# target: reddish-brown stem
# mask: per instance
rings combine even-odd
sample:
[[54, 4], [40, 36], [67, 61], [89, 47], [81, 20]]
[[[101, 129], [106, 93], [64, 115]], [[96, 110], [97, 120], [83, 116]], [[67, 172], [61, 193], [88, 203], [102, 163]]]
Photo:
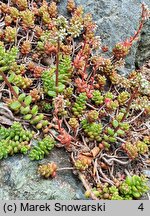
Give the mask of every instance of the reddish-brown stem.
[[121, 121], [122, 123], [124, 121], [130, 109], [131, 104], [134, 98], [138, 91], [138, 87], [136, 87], [129, 100], [128, 103], [126, 111], [124, 114], [124, 115]]
[[[5, 72], [0, 71], [2, 72], [0, 73], [3, 79], [8, 87], [15, 98], [18, 99], [18, 95], [15, 91], [10, 83], [4, 73]], [[27, 106], [23, 103], [25, 102], [21, 102], [22, 106], [26, 107]]]
[[82, 48], [79, 58], [79, 61], [81, 59], [84, 49], [86, 45], [86, 40], [85, 40], [83, 45]]
[[5, 72], [2, 72], [0, 73], [3, 78], [3, 80], [4, 80], [6, 84], [9, 88], [12, 94], [17, 98], [18, 98], [18, 95], [17, 94], [8, 80], [4, 73]]
[[59, 60], [60, 46], [60, 41], [58, 38], [58, 49], [57, 47], [58, 51], [57, 49], [56, 63], [56, 73], [55, 71], [56, 75], [56, 84], [55, 82], [56, 90], [56, 95], [58, 95], [58, 89], [59, 75]]
[[[96, 67], [97, 66], [93, 67], [92, 71], [89, 75], [87, 79], [87, 84], [90, 80], [91, 82], [91, 77], [95, 78], [96, 72], [98, 68]], [[94, 78], [92, 81], [92, 84], [94, 84]]]
[[142, 4], [142, 10], [141, 19], [138, 30], [137, 31], [133, 37], [130, 41], [132, 43], [136, 38], [137, 40], [137, 38], [141, 31], [144, 23], [145, 22], [145, 18], [146, 14], [144, 13], [146, 13], [145, 6], [146, 5]]
[[[90, 54], [90, 51], [89, 51], [85, 60], [85, 66], [84, 64], [83, 74], [87, 73], [86, 72], [87, 67]], [[83, 78], [82, 76], [82, 80], [83, 82]]]
[[[126, 112], [124, 114], [122, 119], [121, 120], [122, 123], [125, 119], [130, 109], [131, 104], [134, 98], [138, 91], [138, 87], [136, 87], [129, 100], [127, 106]], [[119, 125], [115, 130], [115, 132], [119, 129]]]
[[130, 40], [131, 45], [133, 41], [136, 40], [141, 31], [143, 26], [143, 23], [142, 20], [137, 31], [133, 37], [134, 38], [130, 39]]

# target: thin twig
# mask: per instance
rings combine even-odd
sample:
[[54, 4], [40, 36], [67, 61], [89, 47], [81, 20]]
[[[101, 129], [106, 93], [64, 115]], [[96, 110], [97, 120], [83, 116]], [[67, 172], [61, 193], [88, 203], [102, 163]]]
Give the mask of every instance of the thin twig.
[[70, 133], [71, 130], [69, 125], [68, 122], [67, 122], [65, 117], [64, 116], [63, 120], [65, 124], [68, 129], [68, 133]]
[[133, 122], [143, 114], [144, 110], [143, 108], [142, 111], [136, 116], [134, 116], [136, 117], [131, 120], [127, 122], [129, 124]]
[[116, 139], [124, 143], [126, 143], [126, 141], [119, 137], [116, 137]]
[[73, 167], [64, 167], [62, 168], [58, 168], [57, 171], [69, 170], [73, 170], [75, 168]]
[[98, 169], [98, 170], [104, 179], [108, 181], [107, 182], [111, 185], [114, 185], [114, 182], [109, 179], [103, 172], [100, 166]]
[[92, 191], [92, 188], [91, 187], [85, 178], [85, 176], [80, 172], [78, 172], [80, 180], [81, 180], [86, 190], [90, 192], [90, 195], [93, 200], [98, 200], [98, 199], [94, 194]]
[[132, 161], [130, 160], [126, 161], [122, 161], [115, 158], [108, 159], [108, 160], [104, 157], [101, 158], [107, 163], [107, 164], [111, 166], [113, 163], [112, 162], [114, 161], [122, 165], [126, 165], [130, 163]]

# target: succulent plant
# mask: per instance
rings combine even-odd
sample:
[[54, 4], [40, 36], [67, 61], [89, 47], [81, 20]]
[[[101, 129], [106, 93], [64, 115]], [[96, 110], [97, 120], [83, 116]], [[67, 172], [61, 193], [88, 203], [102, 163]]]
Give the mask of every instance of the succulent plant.
[[86, 160], [82, 160], [78, 159], [75, 163], [75, 165], [76, 169], [80, 170], [84, 170], [88, 168], [88, 166]]
[[128, 154], [129, 158], [134, 159], [138, 157], [138, 150], [136, 146], [137, 145], [135, 145], [130, 142], [125, 142], [127, 143], [122, 144], [123, 151], [124, 149], [127, 154]]
[[14, 122], [12, 126], [11, 127], [7, 129], [3, 127], [0, 128], [0, 138], [3, 139], [18, 141], [27, 141], [31, 140], [31, 139], [33, 135], [34, 134], [29, 131], [24, 130], [20, 123], [18, 122]]
[[32, 80], [30, 78], [24, 77], [21, 75], [16, 75], [15, 73], [11, 73], [11, 74], [8, 79], [9, 82], [14, 84], [14, 85], [23, 89], [29, 88], [31, 86], [32, 82]]
[[82, 13], [83, 15], [83, 10], [82, 6], [77, 7], [74, 11], [74, 13], [71, 19], [67, 30], [70, 35], [71, 33], [71, 36], [75, 38], [79, 36], [81, 33], [83, 29], [83, 18]]
[[10, 43], [14, 42], [17, 34], [17, 32], [16, 28], [15, 28], [8, 26], [7, 26], [5, 30], [5, 41], [9, 42]]
[[43, 111], [47, 113], [50, 113], [51, 112], [53, 108], [51, 104], [48, 102], [43, 100], [40, 102], [40, 106]]
[[53, 163], [43, 164], [38, 167], [38, 172], [42, 177], [46, 178], [53, 177], [51, 178], [55, 177], [57, 169], [57, 165], [56, 164], [52, 162]]
[[80, 123], [82, 123], [82, 127], [84, 131], [88, 136], [90, 140], [91, 140], [101, 141], [102, 137], [101, 139], [102, 125], [101, 123], [96, 123], [94, 122], [90, 123], [85, 119]]
[[16, 153], [20, 153], [27, 154], [27, 153], [30, 148], [30, 147], [29, 143], [32, 138], [34, 134], [35, 133], [27, 130], [24, 130], [22, 126], [19, 122], [14, 122], [12, 126], [9, 128], [0, 127], [0, 140], [1, 138], [0, 145], [1, 152], [0, 155], [0, 159], [5, 158], [9, 155], [12, 155]]
[[67, 3], [67, 8], [68, 12], [73, 12], [75, 9], [76, 8], [74, 0], [68, 0]]
[[27, 0], [12, 0], [13, 4], [14, 2], [20, 10], [25, 10], [27, 8], [28, 4]]
[[97, 74], [96, 79], [98, 86], [95, 86], [99, 89], [102, 89], [106, 84], [106, 77], [99, 74]]
[[130, 48], [130, 46], [126, 46], [122, 43], [118, 43], [118, 45], [117, 43], [113, 49], [113, 53], [116, 59], [118, 60], [122, 58], [126, 57], [129, 52]]
[[[65, 88], [65, 84], [68, 82], [69, 82], [71, 76], [72, 70], [70, 58], [66, 57], [64, 58], [62, 58], [62, 59], [59, 66], [59, 75], [58, 92], [61, 93], [63, 92]], [[53, 68], [49, 71], [44, 71], [42, 75], [42, 79], [44, 87], [44, 91], [50, 96], [52, 97], [56, 97], [56, 88], [55, 84], [56, 76], [54, 72], [55, 72], [55, 68]]]
[[82, 115], [82, 114], [86, 108], [86, 103], [87, 97], [85, 93], [80, 93], [78, 97], [77, 96], [76, 101], [73, 106], [72, 110], [74, 115], [78, 117]]
[[147, 153], [149, 149], [148, 150], [148, 145], [146, 143], [139, 140], [139, 141], [136, 142], [136, 146], [139, 153], [139, 154], [143, 154]]
[[86, 170], [89, 166], [91, 164], [91, 160], [87, 157], [82, 155], [78, 155], [80, 156], [76, 159], [75, 164], [74, 164], [76, 169], [82, 171]]
[[58, 13], [57, 8], [57, 6], [55, 2], [51, 2], [51, 3], [48, 8], [48, 11], [51, 18], [56, 18]]
[[150, 145], [150, 136], [144, 136], [143, 142], [148, 145]]
[[71, 87], [67, 88], [64, 90], [64, 97], [66, 98], [70, 98], [72, 96], [73, 92], [73, 88], [69, 88]]
[[92, 101], [94, 101], [96, 105], [100, 105], [103, 104], [104, 100], [104, 97], [102, 96], [100, 91], [96, 90], [93, 91]]
[[37, 89], [32, 89], [34, 90], [30, 90], [30, 95], [32, 98], [32, 102], [36, 102], [40, 100], [40, 94], [41, 94], [39, 90]]
[[93, 122], [97, 120], [99, 116], [99, 114], [96, 110], [92, 110], [87, 113], [87, 118], [89, 122], [89, 123]]
[[117, 99], [120, 105], [124, 105], [128, 99], [129, 99], [130, 95], [127, 91], [125, 91], [121, 92], [118, 96]]
[[73, 130], [77, 129], [78, 126], [79, 128], [79, 123], [77, 119], [73, 117], [74, 118], [70, 118], [69, 122], [68, 122], [72, 129], [75, 129]]
[[22, 24], [23, 28], [28, 29], [29, 28], [33, 28], [34, 26], [34, 21], [35, 17], [34, 19], [34, 14], [28, 9], [25, 10], [20, 12], [20, 15], [22, 19]]
[[9, 10], [10, 15], [12, 18], [15, 23], [18, 18], [19, 18], [20, 14], [19, 10], [15, 7], [10, 7]]
[[17, 58], [18, 49], [15, 47], [13, 47], [10, 51], [6, 51], [4, 47], [2, 46], [0, 46], [0, 73], [1, 71], [6, 72], [4, 71], [8, 70], [12, 63], [14, 63], [16, 58]]
[[29, 158], [32, 160], [40, 160], [44, 158], [53, 148], [55, 144], [55, 140], [49, 136], [46, 136], [45, 138], [37, 143], [37, 145], [32, 148], [29, 154]]
[[119, 194], [113, 194], [111, 198], [111, 200], [123, 200], [123, 196], [122, 198]]
[[30, 53], [31, 49], [31, 42], [29, 40], [25, 40], [27, 41], [24, 41], [21, 47], [21, 53], [24, 55], [26, 55]]
[[146, 184], [146, 180], [144, 176], [140, 176], [135, 175], [131, 176], [127, 176], [125, 180], [121, 185], [119, 189], [122, 195], [129, 196], [137, 199], [141, 197], [143, 193], [147, 192], [149, 188]]

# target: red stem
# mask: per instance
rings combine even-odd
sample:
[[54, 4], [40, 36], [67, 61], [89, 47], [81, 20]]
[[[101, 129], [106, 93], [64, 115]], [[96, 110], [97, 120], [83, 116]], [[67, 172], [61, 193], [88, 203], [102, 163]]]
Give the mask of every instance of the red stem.
[[145, 8], [143, 3], [142, 5], [142, 9], [141, 18], [138, 29], [135, 34], [132, 38], [131, 40], [130, 38], [130, 40], [131, 45], [133, 41], [137, 38], [141, 31], [144, 23], [145, 21]]
[[[4, 73], [4, 72], [1, 71], [0, 73], [3, 78], [3, 79], [8, 87], [15, 98], [18, 99], [18, 95], [15, 91], [10, 83]], [[25, 102], [21, 102], [22, 106], [26, 107], [27, 106], [23, 103]]]
[[79, 61], [81, 59], [84, 49], [86, 45], [86, 40], [85, 40], [82, 48], [81, 51], [79, 58]]
[[4, 80], [6, 84], [9, 88], [12, 94], [18, 99], [18, 95], [17, 94], [8, 80], [5, 75], [4, 72], [1, 72], [0, 74], [2, 75], [3, 79]]

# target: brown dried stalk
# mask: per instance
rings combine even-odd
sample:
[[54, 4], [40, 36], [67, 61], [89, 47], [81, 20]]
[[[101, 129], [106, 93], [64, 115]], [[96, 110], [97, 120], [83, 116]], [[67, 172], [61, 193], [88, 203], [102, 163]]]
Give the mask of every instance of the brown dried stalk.
[[91, 187], [85, 178], [85, 176], [80, 172], [78, 172], [79, 177], [83, 184], [86, 190], [90, 192], [90, 195], [93, 200], [98, 200], [98, 199], [94, 194], [92, 191], [92, 188]]

